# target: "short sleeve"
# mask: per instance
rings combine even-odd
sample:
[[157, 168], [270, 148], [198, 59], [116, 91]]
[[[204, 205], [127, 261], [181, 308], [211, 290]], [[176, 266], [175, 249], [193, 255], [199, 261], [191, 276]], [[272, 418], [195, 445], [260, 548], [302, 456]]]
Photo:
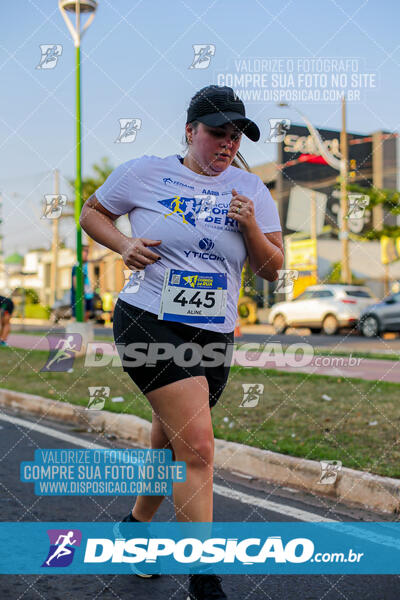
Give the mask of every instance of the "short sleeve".
[[136, 180], [134, 176], [137, 159], [133, 159], [118, 166], [109, 176], [104, 183], [95, 191], [96, 197], [103, 206], [112, 213], [116, 215], [123, 215], [129, 213], [134, 207], [132, 199], [133, 195], [131, 182]]
[[259, 178], [259, 180], [256, 191], [256, 196], [254, 200], [255, 210], [255, 217], [258, 225], [263, 233], [269, 233], [277, 231], [282, 231], [278, 210], [269, 190]]

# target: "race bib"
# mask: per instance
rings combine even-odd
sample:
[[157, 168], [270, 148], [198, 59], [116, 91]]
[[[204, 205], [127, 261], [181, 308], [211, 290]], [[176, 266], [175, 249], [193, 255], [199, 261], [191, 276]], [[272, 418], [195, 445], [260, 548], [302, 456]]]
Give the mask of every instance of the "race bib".
[[225, 318], [227, 299], [227, 273], [203, 273], [195, 271], [187, 271], [175, 269], [167, 269], [165, 275], [158, 319], [188, 323], [223, 323]]

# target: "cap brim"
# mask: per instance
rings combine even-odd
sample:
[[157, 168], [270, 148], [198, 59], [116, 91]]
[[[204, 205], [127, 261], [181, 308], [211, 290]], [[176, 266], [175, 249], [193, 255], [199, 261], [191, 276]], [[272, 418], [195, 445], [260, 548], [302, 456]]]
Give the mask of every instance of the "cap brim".
[[250, 140], [257, 142], [260, 138], [260, 131], [257, 125], [251, 120], [236, 112], [217, 112], [219, 113], [208, 114], [195, 119], [209, 126], [220, 126], [226, 123], [235, 123]]

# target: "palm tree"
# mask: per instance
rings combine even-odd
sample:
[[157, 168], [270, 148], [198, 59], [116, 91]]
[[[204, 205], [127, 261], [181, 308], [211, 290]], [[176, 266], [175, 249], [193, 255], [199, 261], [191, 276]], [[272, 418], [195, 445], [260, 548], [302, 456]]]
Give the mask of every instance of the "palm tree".
[[[108, 157], [102, 157], [99, 163], [94, 163], [92, 166], [92, 170], [94, 171], [94, 175], [82, 179], [82, 201], [85, 202], [105, 181], [114, 169], [114, 168], [109, 161]], [[73, 190], [75, 186], [75, 179], [69, 178], [68, 181]], [[73, 200], [70, 204], [73, 206]], [[67, 216], [73, 216], [73, 214]]]

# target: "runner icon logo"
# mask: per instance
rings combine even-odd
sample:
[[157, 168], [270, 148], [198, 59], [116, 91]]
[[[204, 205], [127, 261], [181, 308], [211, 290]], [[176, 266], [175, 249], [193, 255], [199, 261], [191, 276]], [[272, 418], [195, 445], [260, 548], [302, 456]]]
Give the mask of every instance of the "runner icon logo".
[[63, 336], [47, 335], [47, 337], [50, 349], [50, 353], [47, 362], [41, 370], [41, 372], [51, 371], [56, 372], [72, 372], [72, 369], [76, 353], [80, 351], [82, 346], [82, 336], [79, 334], [66, 334]]
[[321, 470], [321, 474], [320, 479], [318, 483], [321, 484], [330, 485], [336, 482], [338, 474], [342, 468], [342, 462], [338, 460], [326, 460], [324, 461], [320, 461]]
[[243, 399], [239, 407], [243, 407], [247, 408], [256, 407], [258, 404], [260, 397], [263, 393], [264, 389], [264, 384], [242, 384], [243, 391], [244, 395], [243, 394]]
[[39, 64], [35, 67], [38, 69], [53, 69], [57, 65], [58, 59], [61, 56], [63, 48], [62, 45], [46, 44], [44, 45], [40, 45], [41, 54], [41, 58]]
[[205, 219], [210, 216], [213, 208], [216, 204], [217, 199], [215, 195], [211, 194], [199, 194], [194, 196], [196, 203], [196, 207], [199, 202], [200, 208], [197, 214], [197, 219]]
[[110, 387], [104, 386], [88, 386], [89, 396], [89, 402], [87, 408], [89, 410], [102, 410], [104, 407], [105, 401], [110, 395]]
[[289, 293], [293, 291], [294, 281], [298, 279], [298, 271], [294, 270], [278, 270], [278, 277], [274, 293]]
[[145, 277], [145, 271], [136, 270], [124, 269], [124, 274], [126, 282], [124, 287], [122, 290], [123, 293], [137, 293], [139, 289], [141, 283]]
[[280, 119], [272, 118], [269, 119], [270, 131], [268, 138], [264, 141], [271, 143], [281, 143], [284, 139], [290, 128], [291, 122], [289, 119]]
[[206, 69], [210, 64], [211, 59], [215, 54], [216, 46], [213, 44], [193, 44], [194, 56], [192, 64], [188, 67], [191, 69]]
[[44, 212], [41, 218], [44, 219], [57, 219], [61, 216], [63, 208], [66, 206], [67, 200], [67, 195], [60, 195], [46, 194], [45, 199]]
[[120, 132], [118, 137], [115, 141], [115, 143], [131, 143], [135, 141], [137, 132], [141, 127], [142, 120], [138, 118], [123, 118], [119, 120], [120, 128]]
[[370, 200], [368, 195], [362, 194], [349, 194], [348, 197], [349, 203], [349, 207], [348, 212], [346, 218], [351, 220], [355, 220], [362, 219], [364, 216], [365, 210], [369, 205]]
[[54, 529], [50, 530], [46, 530], [50, 541], [50, 546], [48, 554], [44, 562], [41, 566], [44, 567], [67, 567], [72, 563], [74, 556], [75, 548], [81, 546], [82, 535], [81, 531], [76, 529], [69, 530], [67, 529]]

